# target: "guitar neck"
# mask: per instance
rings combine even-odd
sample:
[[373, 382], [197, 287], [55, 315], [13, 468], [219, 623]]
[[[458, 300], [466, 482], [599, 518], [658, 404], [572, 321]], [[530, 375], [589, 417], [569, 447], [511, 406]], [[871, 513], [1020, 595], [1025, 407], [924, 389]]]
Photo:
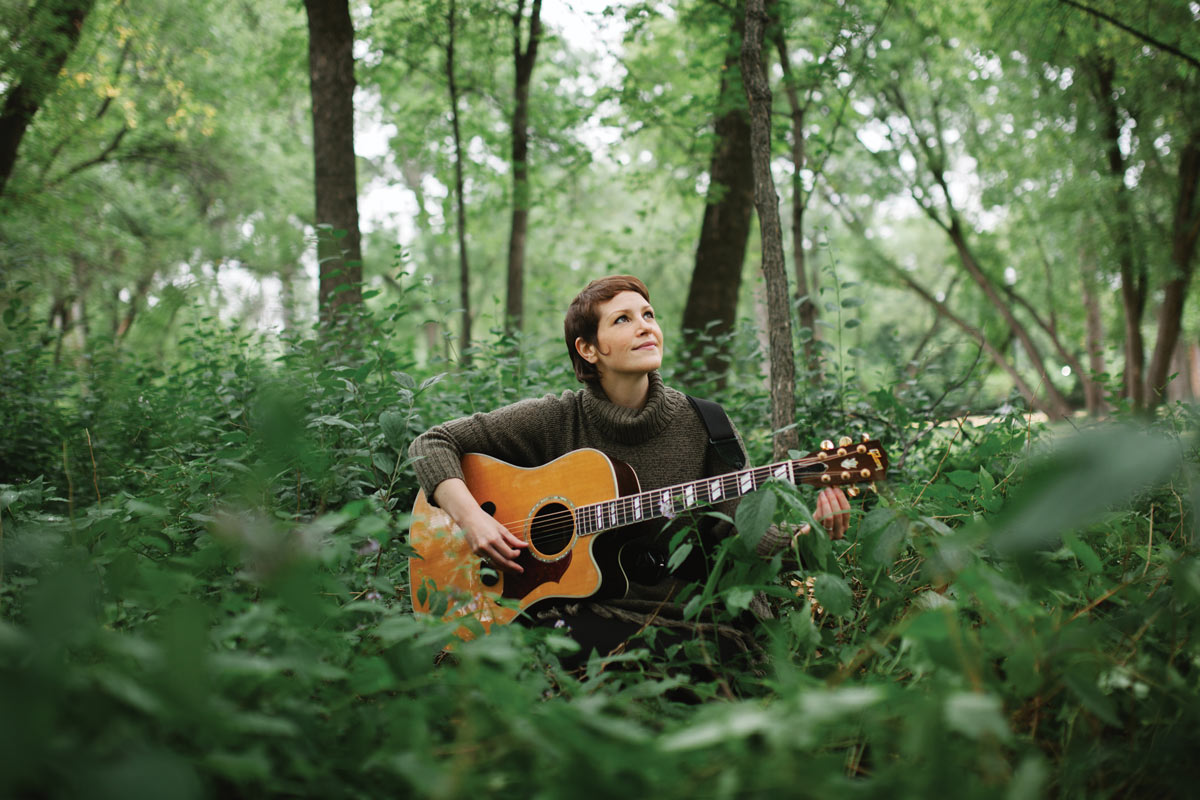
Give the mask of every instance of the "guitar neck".
[[579, 535], [589, 535], [658, 519], [672, 519], [682, 513], [738, 498], [756, 490], [769, 480], [776, 479], [795, 485], [802, 483], [820, 484], [822, 475], [828, 472], [828, 466], [819, 459], [806, 458], [746, 469], [740, 471], [579, 507], [575, 510]]

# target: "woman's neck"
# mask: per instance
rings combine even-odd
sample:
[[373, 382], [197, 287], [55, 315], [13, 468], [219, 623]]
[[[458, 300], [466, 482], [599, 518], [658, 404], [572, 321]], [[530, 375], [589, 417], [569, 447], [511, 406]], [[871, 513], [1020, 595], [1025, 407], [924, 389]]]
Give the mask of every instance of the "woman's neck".
[[619, 374], [617, 375], [602, 375], [600, 381], [601, 387], [608, 398], [613, 404], [637, 410], [644, 408], [649, 394], [649, 374]]

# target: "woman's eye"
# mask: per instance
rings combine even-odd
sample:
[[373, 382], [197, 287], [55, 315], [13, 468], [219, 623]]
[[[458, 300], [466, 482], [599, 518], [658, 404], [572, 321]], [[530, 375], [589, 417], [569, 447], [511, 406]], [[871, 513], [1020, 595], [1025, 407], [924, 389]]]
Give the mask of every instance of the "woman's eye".
[[653, 319], [655, 315], [653, 311], [647, 311], [644, 313], [644, 317], [649, 319]]

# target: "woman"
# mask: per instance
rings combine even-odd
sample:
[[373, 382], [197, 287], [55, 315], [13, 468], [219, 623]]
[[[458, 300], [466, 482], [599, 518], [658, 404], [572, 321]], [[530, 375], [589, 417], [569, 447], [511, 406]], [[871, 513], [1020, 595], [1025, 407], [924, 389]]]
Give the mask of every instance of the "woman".
[[[483, 510], [464, 482], [460, 462], [466, 452], [480, 452], [520, 467], [538, 467], [578, 448], [591, 447], [634, 468], [643, 491], [677, 485], [732, 471], [709, 446], [709, 431], [684, 394], [665, 386], [658, 372], [663, 356], [663, 337], [643, 281], [621, 274], [593, 281], [571, 302], [564, 323], [565, 342], [577, 376], [586, 388], [519, 402], [486, 414], [478, 414], [438, 425], [416, 440], [410, 449], [418, 479], [427, 496], [455, 520], [474, 553], [497, 568], [514, 574], [523, 571], [517, 560], [528, 544]], [[666, 570], [668, 542], [678, 526], [701, 520], [679, 519], [668, 530], [651, 530], [634, 540], [626, 567], [631, 581], [624, 597], [537, 609], [536, 621], [568, 628], [586, 652], [592, 647], [605, 654], [648, 624], [694, 632], [737, 635], [734, 631], [684, 621], [677, 599], [687, 583], [704, 578], [708, 566], [703, 554], [712, 547], [700, 547], [675, 571]], [[841, 538], [848, 527], [848, 502], [842, 490], [828, 487], [819, 493], [815, 516], [834, 538]], [[760, 543], [760, 552], [766, 556], [786, 546], [788, 536], [772, 530]], [[729, 524], [703, 525], [702, 544], [731, 533]], [[733, 504], [727, 501], [715, 508], [732, 517]]]

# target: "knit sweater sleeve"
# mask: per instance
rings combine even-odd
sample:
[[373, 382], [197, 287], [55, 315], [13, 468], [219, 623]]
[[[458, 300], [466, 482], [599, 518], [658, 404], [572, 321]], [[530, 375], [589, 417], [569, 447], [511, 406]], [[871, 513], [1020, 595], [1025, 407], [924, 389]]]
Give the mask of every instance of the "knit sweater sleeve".
[[467, 453], [482, 453], [521, 467], [539, 466], [573, 449], [573, 431], [577, 429], [578, 408], [577, 393], [565, 392], [560, 396], [548, 395], [541, 398], [529, 399], [486, 413], [479, 413], [434, 426], [410, 444], [409, 453], [419, 483], [431, 503], [435, 489], [442, 482], [451, 478], [462, 478], [461, 459]]

